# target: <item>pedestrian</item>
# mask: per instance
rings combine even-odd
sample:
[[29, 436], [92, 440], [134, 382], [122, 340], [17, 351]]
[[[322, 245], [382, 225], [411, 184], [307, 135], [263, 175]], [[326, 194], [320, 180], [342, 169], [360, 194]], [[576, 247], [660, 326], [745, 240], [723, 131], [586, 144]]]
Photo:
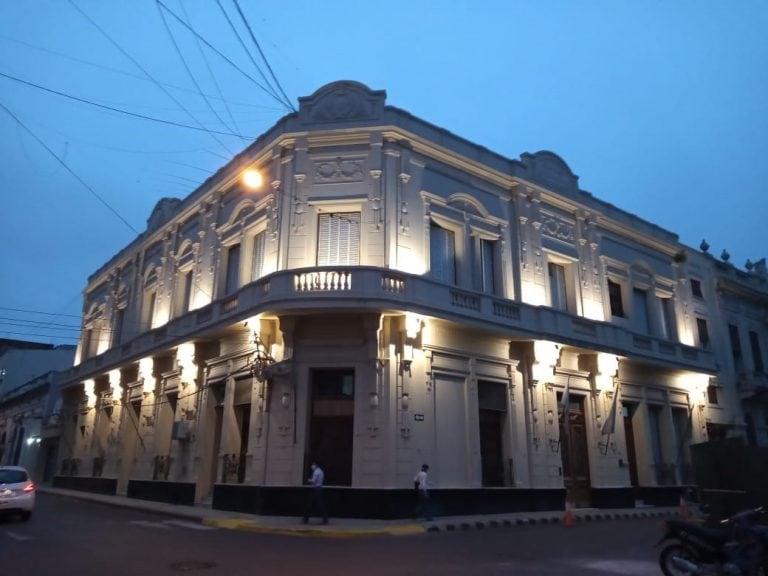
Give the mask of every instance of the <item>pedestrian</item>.
[[418, 495], [418, 506], [416, 516], [424, 516], [425, 520], [430, 521], [432, 520], [430, 509], [428, 485], [429, 485], [428, 474], [429, 467], [427, 464], [423, 464], [420, 470], [414, 477], [414, 486]]
[[324, 482], [324, 473], [321, 467], [313, 462], [311, 465], [311, 475], [308, 479], [311, 489], [310, 497], [308, 501], [306, 511], [302, 523], [307, 524], [314, 510], [322, 519], [322, 524], [328, 524], [328, 521], [324, 498], [323, 486]]

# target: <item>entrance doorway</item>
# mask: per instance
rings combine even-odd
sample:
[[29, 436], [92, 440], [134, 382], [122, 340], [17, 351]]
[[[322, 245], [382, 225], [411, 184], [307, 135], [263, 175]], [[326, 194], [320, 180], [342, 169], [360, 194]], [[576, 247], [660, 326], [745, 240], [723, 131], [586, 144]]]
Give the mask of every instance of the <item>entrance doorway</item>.
[[[591, 502], [588, 448], [584, 407], [584, 397], [570, 394], [569, 403], [564, 409], [559, 419], [560, 433], [560, 446], [563, 469], [563, 479], [567, 494], [576, 507], [589, 507]], [[558, 401], [561, 401], [562, 394], [558, 392]]]
[[352, 482], [354, 403], [355, 384], [354, 379], [354, 369], [347, 368], [337, 369], [314, 369], [310, 371], [311, 394], [311, 408], [308, 447], [305, 464], [305, 478], [309, 476], [309, 467], [314, 461], [323, 469], [325, 476], [325, 485], [351, 486]]
[[637, 404], [624, 403], [622, 408], [624, 424], [626, 447], [630, 479], [631, 486], [635, 487], [639, 486], [637, 470], [637, 461], [635, 439], [633, 424], [633, 418], [637, 408]]
[[505, 383], [486, 381], [478, 381], [479, 426], [482, 486], [505, 486], [503, 451], [503, 433], [507, 407], [506, 402], [506, 387]]

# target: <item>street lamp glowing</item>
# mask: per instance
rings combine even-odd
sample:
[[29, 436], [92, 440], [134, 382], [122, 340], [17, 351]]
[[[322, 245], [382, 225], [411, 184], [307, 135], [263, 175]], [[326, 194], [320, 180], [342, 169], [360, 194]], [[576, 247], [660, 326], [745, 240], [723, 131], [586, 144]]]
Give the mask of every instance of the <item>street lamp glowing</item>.
[[253, 189], [257, 189], [261, 187], [263, 183], [263, 178], [261, 174], [258, 170], [252, 169], [248, 169], [243, 172], [242, 176], [242, 180], [246, 187]]

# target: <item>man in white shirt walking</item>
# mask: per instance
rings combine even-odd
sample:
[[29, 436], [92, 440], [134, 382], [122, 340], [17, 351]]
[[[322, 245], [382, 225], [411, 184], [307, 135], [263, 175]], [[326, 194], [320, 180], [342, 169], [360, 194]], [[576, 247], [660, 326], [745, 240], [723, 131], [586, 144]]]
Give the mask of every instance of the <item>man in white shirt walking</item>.
[[307, 524], [312, 513], [315, 508], [322, 519], [322, 524], [328, 524], [327, 512], [325, 506], [323, 489], [324, 479], [324, 472], [314, 461], [311, 466], [311, 475], [307, 482], [311, 485], [311, 493], [306, 512], [301, 523]]
[[425, 520], [430, 521], [432, 520], [429, 503], [428, 480], [428, 473], [429, 467], [427, 464], [423, 464], [420, 471], [414, 476], [414, 485], [418, 494], [418, 507], [416, 513], [417, 516], [424, 516]]

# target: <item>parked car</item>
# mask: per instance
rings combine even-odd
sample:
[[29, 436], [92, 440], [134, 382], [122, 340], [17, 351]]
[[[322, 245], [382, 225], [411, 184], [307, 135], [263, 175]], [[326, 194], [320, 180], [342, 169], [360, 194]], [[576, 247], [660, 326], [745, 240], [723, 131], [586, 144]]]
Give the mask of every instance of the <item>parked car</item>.
[[27, 471], [23, 467], [15, 466], [0, 466], [0, 513], [5, 514], [18, 514], [24, 522], [30, 518], [35, 506], [35, 485], [32, 481]]

